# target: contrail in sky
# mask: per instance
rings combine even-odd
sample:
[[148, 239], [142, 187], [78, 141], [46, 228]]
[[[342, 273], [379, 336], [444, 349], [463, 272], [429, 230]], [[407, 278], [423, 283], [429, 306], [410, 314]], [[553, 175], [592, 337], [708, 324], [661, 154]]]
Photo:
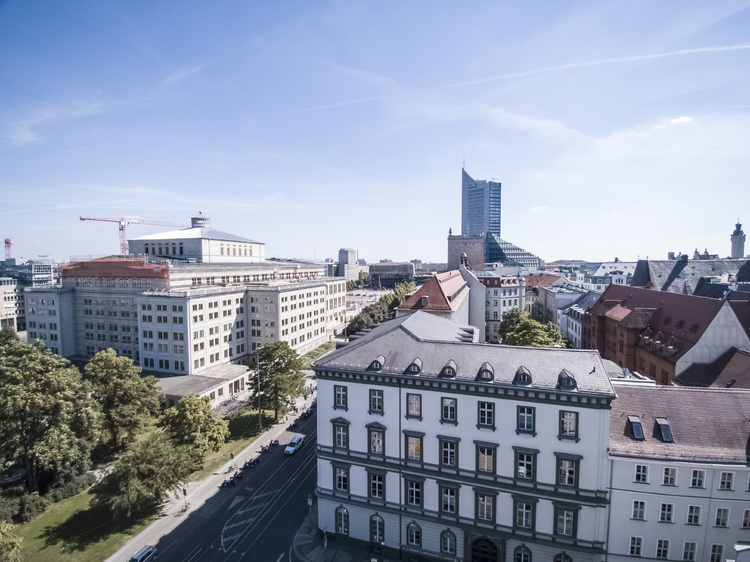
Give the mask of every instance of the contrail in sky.
[[[706, 53], [745, 50], [750, 49], [750, 43], [730, 46], [705, 47], [660, 53], [603, 59], [571, 63], [508, 74], [417, 89], [416, 91], [430, 91], [476, 85], [490, 82], [523, 77], [555, 71], [612, 64], [644, 61], [679, 56]], [[284, 114], [292, 114], [309, 112], [335, 108], [348, 105], [352, 105], [389, 97], [385, 95], [379, 95], [334, 103], [285, 112]]]

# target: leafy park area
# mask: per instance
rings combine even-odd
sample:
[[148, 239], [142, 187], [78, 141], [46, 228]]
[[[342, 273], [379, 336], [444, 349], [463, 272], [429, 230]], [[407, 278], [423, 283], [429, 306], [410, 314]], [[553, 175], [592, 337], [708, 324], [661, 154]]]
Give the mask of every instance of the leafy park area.
[[285, 414], [304, 388], [303, 362], [285, 342], [272, 343], [260, 349], [258, 384], [247, 403], [240, 403], [227, 420], [213, 412], [208, 398], [188, 395], [171, 408], [163, 409], [155, 377], [144, 377], [129, 358], [117, 356], [112, 349], [99, 352], [84, 367], [85, 376], [66, 360], [54, 354], [40, 342], [25, 344], [11, 330], [0, 331], [0, 454], [7, 472], [22, 476], [0, 492], [0, 562], [60, 560], [104, 560], [156, 518], [161, 505], [188, 482], [202, 479], [250, 444], [268, 426]]

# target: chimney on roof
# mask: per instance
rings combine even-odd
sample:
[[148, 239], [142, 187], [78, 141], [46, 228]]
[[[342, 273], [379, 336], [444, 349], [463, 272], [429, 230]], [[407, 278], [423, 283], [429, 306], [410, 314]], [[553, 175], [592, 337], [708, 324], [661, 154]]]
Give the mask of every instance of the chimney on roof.
[[191, 228], [206, 228], [210, 229], [210, 218], [202, 216], [197, 217], [191, 217]]

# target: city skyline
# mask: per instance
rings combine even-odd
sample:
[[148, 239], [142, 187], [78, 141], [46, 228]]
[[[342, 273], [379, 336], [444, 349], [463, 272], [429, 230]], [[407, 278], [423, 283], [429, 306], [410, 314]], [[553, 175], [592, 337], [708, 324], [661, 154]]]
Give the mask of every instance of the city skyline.
[[[491, 3], [341, 3], [268, 5], [179, 3], [69, 4], [9, 2], [0, 5], [0, 65], [4, 93], [0, 123], [1, 237], [13, 239], [13, 255], [21, 260], [49, 254], [56, 259], [118, 252], [117, 225], [79, 221], [79, 217], [127, 217], [186, 224], [201, 210], [216, 229], [266, 243], [267, 257], [335, 259], [340, 248], [353, 248], [366, 260], [446, 262], [448, 229], [461, 230], [461, 165], [472, 178], [502, 182], [502, 237], [550, 262], [559, 259], [611, 260], [666, 259], [667, 252], [730, 254], [730, 234], [750, 204], [750, 101], [750, 2], [657, 4], [649, 3]], [[130, 226], [129, 239], [171, 229], [166, 227]]]

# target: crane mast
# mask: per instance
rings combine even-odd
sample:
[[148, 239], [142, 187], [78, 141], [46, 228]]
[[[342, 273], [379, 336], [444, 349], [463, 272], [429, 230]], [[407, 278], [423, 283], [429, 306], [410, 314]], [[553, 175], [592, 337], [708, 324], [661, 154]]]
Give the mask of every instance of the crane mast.
[[[163, 226], [183, 228], [188, 225], [160, 221], [153, 221], [134, 218], [105, 218], [85, 217], [81, 216], [80, 221], [89, 221], [112, 222], [118, 223], [120, 243], [121, 255], [127, 255], [127, 245], [126, 228], [128, 224], [135, 224], [155, 226]], [[6, 241], [6, 253], [7, 251], [7, 239]]]

